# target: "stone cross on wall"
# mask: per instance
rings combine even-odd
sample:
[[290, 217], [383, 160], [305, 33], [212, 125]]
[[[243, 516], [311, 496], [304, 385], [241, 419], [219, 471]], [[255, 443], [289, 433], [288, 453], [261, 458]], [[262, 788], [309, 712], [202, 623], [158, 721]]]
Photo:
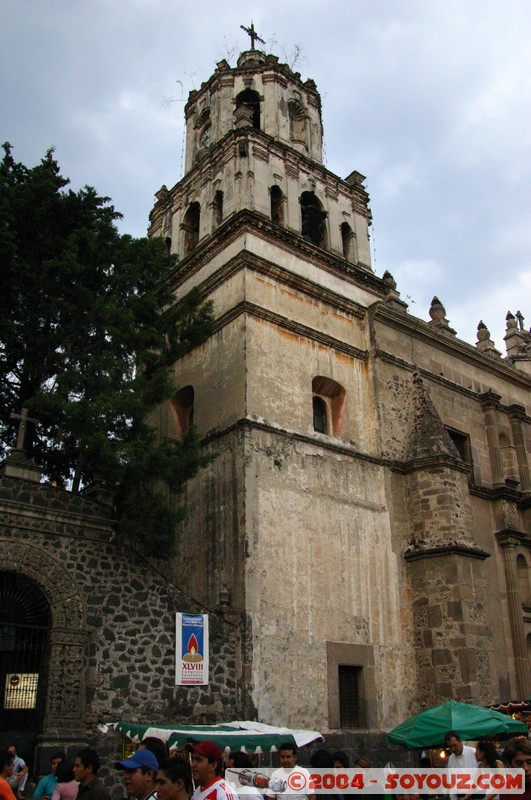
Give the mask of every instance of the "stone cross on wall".
[[255, 50], [255, 41], [258, 41], [265, 45], [265, 41], [255, 32], [253, 21], [251, 23], [250, 29], [242, 25], [240, 27], [250, 36], [251, 40], [251, 50]]
[[17, 436], [16, 449], [25, 451], [25, 441], [27, 426], [28, 423], [37, 423], [38, 420], [28, 416], [28, 408], [23, 408], [20, 415], [13, 412], [10, 415], [10, 419], [15, 420], [19, 420], [19, 426]]

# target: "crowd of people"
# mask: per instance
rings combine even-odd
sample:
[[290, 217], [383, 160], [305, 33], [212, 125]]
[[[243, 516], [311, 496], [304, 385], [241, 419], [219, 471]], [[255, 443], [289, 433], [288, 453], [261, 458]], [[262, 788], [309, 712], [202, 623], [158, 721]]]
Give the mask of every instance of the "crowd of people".
[[[122, 773], [124, 794], [132, 800], [244, 800], [253, 800], [253, 795], [263, 797], [267, 800], [315, 800], [315, 795], [309, 788], [297, 794], [289, 788], [287, 778], [294, 769], [309, 776], [308, 769], [297, 765], [297, 748], [289, 741], [279, 746], [280, 767], [268, 776], [255, 774], [251, 757], [245, 752], [230, 753], [226, 763], [220, 748], [215, 742], [207, 741], [188, 744], [185, 749], [169, 754], [165, 743], [153, 737], [144, 740], [130, 757], [115, 763], [115, 769]], [[109, 790], [98, 777], [100, 758], [95, 750], [86, 747], [77, 753], [72, 763], [62, 751], [51, 756], [50, 771], [39, 780], [33, 792], [33, 800], [111, 800]], [[521, 800], [531, 800], [531, 740], [524, 738], [510, 739], [500, 759], [492, 743], [481, 739], [474, 748], [465, 745], [457, 731], [449, 731], [444, 740], [449, 752], [448, 769], [507, 768], [522, 768], [525, 773], [525, 790]], [[29, 768], [17, 754], [15, 745], [10, 745], [0, 756], [0, 800], [30, 800], [26, 788]], [[345, 752], [320, 749], [312, 754], [309, 765], [314, 769], [348, 769], [371, 770], [371, 762], [362, 755], [351, 764]], [[483, 795], [484, 800], [510, 800], [517, 795]], [[394, 794], [397, 800], [419, 800], [419, 795]], [[477, 794], [460, 795], [459, 800], [480, 800]], [[248, 781], [242, 781], [235, 770], [248, 770]]]

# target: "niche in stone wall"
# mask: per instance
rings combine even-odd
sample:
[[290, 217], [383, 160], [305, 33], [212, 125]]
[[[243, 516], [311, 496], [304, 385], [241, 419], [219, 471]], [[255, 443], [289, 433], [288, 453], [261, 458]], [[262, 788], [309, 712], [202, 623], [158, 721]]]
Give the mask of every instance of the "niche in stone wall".
[[340, 226], [343, 256], [345, 260], [352, 262], [356, 262], [355, 251], [355, 236], [350, 226], [347, 222], [343, 222]]
[[200, 226], [200, 204], [197, 202], [192, 202], [188, 208], [185, 214], [182, 225], [182, 229], [184, 233], [184, 248], [183, 246], [184, 255], [188, 254], [196, 247], [199, 240]]
[[517, 556], [516, 561], [518, 580], [519, 593], [522, 604], [528, 605], [531, 601], [531, 595], [529, 579], [529, 570], [528, 563], [524, 555], [520, 553]]
[[195, 125], [196, 137], [196, 158], [199, 158], [206, 154], [211, 142], [211, 126], [210, 109], [206, 108], [200, 114]]
[[306, 109], [298, 99], [291, 99], [288, 103], [288, 109], [290, 124], [290, 137], [293, 142], [303, 144], [306, 148], [308, 147], [307, 124], [307, 118]]
[[193, 386], [189, 385], [182, 388], [177, 392], [172, 401], [172, 405], [177, 423], [178, 431], [181, 435], [186, 434], [194, 423], [194, 408], [195, 394]]
[[499, 440], [500, 452], [502, 457], [504, 474], [506, 480], [511, 483], [515, 484], [519, 484], [519, 477], [516, 459], [515, 450], [508, 434], [502, 431], [499, 436]]
[[282, 191], [278, 185], [274, 185], [270, 189], [271, 219], [273, 223], [283, 226], [284, 224], [284, 211], [285, 199]]
[[215, 193], [213, 202], [212, 206], [213, 210], [213, 226], [215, 230], [222, 223], [223, 217], [223, 191], [217, 190]]

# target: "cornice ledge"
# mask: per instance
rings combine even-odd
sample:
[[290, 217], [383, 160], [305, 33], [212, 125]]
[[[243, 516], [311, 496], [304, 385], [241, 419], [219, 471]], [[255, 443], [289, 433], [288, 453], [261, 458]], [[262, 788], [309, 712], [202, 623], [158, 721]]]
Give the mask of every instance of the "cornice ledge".
[[307, 278], [292, 272], [256, 254], [240, 252], [221, 267], [210, 277], [201, 284], [202, 291], [206, 294], [210, 293], [228, 277], [246, 268], [262, 275], [270, 277], [279, 282], [306, 295], [329, 304], [342, 311], [362, 320], [365, 316], [366, 308], [358, 303], [330, 290]]
[[192, 253], [182, 259], [169, 279], [169, 284], [174, 289], [195, 273], [216, 254], [243, 232], [262, 233], [274, 240], [279, 240], [293, 253], [304, 258], [338, 277], [368, 289], [383, 297], [388, 290], [382, 279], [366, 268], [349, 263], [340, 257], [305, 240], [300, 234], [273, 223], [264, 215], [258, 212], [243, 209], [230, 217], [212, 234], [199, 243]]
[[282, 328], [308, 340], [318, 342], [327, 347], [350, 356], [365, 361], [369, 360], [367, 352], [308, 326], [296, 322], [286, 317], [271, 311], [261, 306], [247, 301], [243, 301], [230, 312], [231, 316], [234, 312], [245, 313]]
[[[408, 362], [398, 356], [377, 347], [372, 347], [369, 351], [369, 355], [378, 358], [387, 363], [394, 364], [410, 372], [419, 372], [423, 377], [428, 379], [433, 382], [437, 383], [475, 400], [481, 402], [483, 393], [470, 389], [459, 384], [442, 375], [436, 374], [426, 368], [413, 363]], [[498, 410], [508, 413], [511, 406], [507, 406], [499, 402]], [[531, 417], [525, 414], [524, 421], [531, 421]], [[518, 378], [521, 376], [505, 376], [512, 380], [512, 377]], [[517, 383], [516, 379], [513, 383]]]
[[234, 423], [222, 429], [216, 429], [208, 432], [201, 443], [207, 445], [235, 431], [242, 430], [259, 430], [296, 441], [325, 449], [379, 466], [385, 466], [383, 459], [359, 451], [353, 443], [342, 442], [322, 434], [317, 434], [313, 436], [277, 426], [253, 414], [241, 418]]
[[492, 502], [497, 500], [504, 499], [515, 503], [519, 509], [526, 509], [531, 501], [529, 496], [521, 491], [513, 489], [509, 487], [497, 487], [495, 488], [483, 486], [476, 484], [469, 484], [469, 494]]
[[456, 337], [442, 336], [435, 331], [423, 320], [410, 314], [395, 311], [384, 303], [377, 303], [372, 308], [373, 317], [384, 321], [394, 328], [427, 341], [436, 348], [446, 352], [453, 351], [457, 358], [479, 367], [504, 379], [510, 379], [521, 384], [527, 384], [531, 387], [531, 377], [524, 372], [502, 361], [498, 362], [491, 357], [482, 353], [472, 345]]
[[439, 454], [437, 455], [420, 457], [406, 461], [395, 461], [391, 463], [391, 468], [394, 472], [398, 472], [402, 474], [407, 474], [416, 471], [429, 469], [433, 467], [445, 466], [463, 473], [468, 473], [470, 468], [468, 464], [466, 464], [461, 460], [446, 454]]
[[514, 529], [506, 528], [495, 532], [494, 535], [499, 544], [503, 548], [517, 546], [525, 546], [531, 549], [531, 536], [527, 533]]
[[482, 560], [487, 559], [491, 554], [469, 541], [457, 539], [440, 539], [432, 541], [418, 539], [412, 541], [404, 553], [404, 558], [407, 562], [411, 562], [429, 558], [453, 555], [462, 556]]

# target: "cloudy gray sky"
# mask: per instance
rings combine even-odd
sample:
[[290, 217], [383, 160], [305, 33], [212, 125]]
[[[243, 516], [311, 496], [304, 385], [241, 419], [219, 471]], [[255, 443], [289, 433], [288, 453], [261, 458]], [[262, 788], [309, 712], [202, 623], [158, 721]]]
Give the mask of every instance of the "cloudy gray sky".
[[374, 221], [372, 232], [374, 272], [392, 271], [411, 313], [427, 320], [432, 295], [440, 297], [459, 337], [473, 344], [478, 320], [486, 322], [499, 349], [503, 349], [505, 312], [521, 310], [531, 325], [530, 201], [531, 173], [531, 2], [527, 0], [265, 0], [188, 1], [178, 0], [0, 0], [0, 136], [13, 144], [15, 158], [30, 166], [38, 162], [50, 145], [75, 190], [88, 183], [112, 200], [123, 216], [122, 231], [144, 236], [154, 193], [164, 183], [171, 187], [182, 175], [183, 111], [188, 92], [210, 76], [221, 57], [235, 65], [238, 52], [248, 48], [248, 38], [239, 26], [253, 21], [268, 50], [294, 66], [304, 79], [313, 77], [323, 98], [326, 166], [343, 178], [354, 169], [366, 175]]

